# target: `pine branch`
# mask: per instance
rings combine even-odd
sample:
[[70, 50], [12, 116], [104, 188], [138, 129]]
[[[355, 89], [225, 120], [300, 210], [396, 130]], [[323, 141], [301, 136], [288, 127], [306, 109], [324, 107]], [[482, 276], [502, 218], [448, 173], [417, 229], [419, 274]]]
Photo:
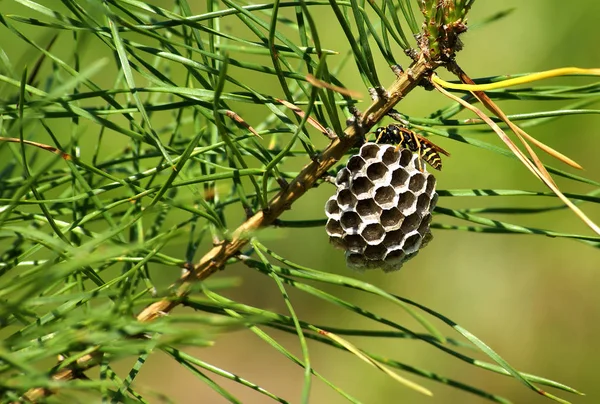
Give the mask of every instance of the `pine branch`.
[[[354, 124], [347, 127], [343, 136], [338, 137], [323, 151], [318, 160], [310, 162], [289, 185], [273, 198], [265, 209], [258, 212], [235, 230], [231, 240], [224, 241], [205, 254], [191, 271], [185, 273], [175, 286], [177, 290], [172, 297], [165, 298], [146, 307], [136, 318], [142, 322], [148, 322], [167, 314], [180, 304], [190, 291], [195, 282], [206, 279], [224, 266], [227, 260], [234, 256], [249, 242], [249, 238], [258, 230], [272, 224], [282, 213], [291, 208], [292, 204], [314, 186], [317, 180], [327, 172], [365, 133], [387, 114], [391, 109], [435, 69], [437, 65], [421, 56], [405, 73], [400, 75], [387, 91], [390, 97], [376, 99], [367, 110], [362, 113], [359, 125]], [[54, 380], [66, 381], [74, 378], [83, 371], [98, 365], [98, 355], [93, 353], [80, 357], [75, 366], [59, 371], [52, 376]], [[47, 389], [36, 388], [31, 390], [24, 395], [27, 400], [35, 402], [52, 393]]]
[[[146, 196], [154, 192], [154, 197], [149, 207], [163, 201], [168, 192], [175, 194], [180, 183], [174, 182], [193, 157], [201, 164], [202, 180], [195, 176], [194, 181], [204, 184], [205, 198], [200, 200], [205, 211], [182, 207], [197, 217], [179, 224], [172, 229], [180, 229], [191, 222], [190, 240], [186, 256], [188, 260], [167, 257], [170, 265], [176, 268], [184, 266], [187, 270], [175, 284], [170, 287], [167, 297], [154, 298], [137, 316], [131, 313], [131, 304], [157, 287], [146, 275], [147, 265], [164, 245], [162, 241], [169, 238], [172, 230], [165, 232], [157, 242], [143, 244], [153, 246], [143, 258], [126, 256], [135, 265], [126, 265], [121, 276], [113, 281], [123, 285], [117, 294], [124, 297], [138, 290], [138, 283], [142, 278], [146, 283], [146, 289], [113, 312], [113, 317], [105, 322], [97, 321], [89, 323], [97, 326], [103, 337], [107, 323], [110, 332], [119, 332], [118, 344], [108, 334], [108, 340], [97, 337], [86, 341], [85, 350], [78, 345], [72, 346], [74, 339], [72, 335], [63, 335], [63, 345], [51, 352], [43, 345], [45, 357], [67, 353], [54, 368], [40, 374], [41, 382], [35, 382], [14, 389], [10, 387], [10, 394], [6, 400], [39, 402], [52, 395], [86, 382], [86, 371], [99, 365], [101, 373], [99, 383], [104, 383], [104, 376], [110, 367], [110, 361], [119, 357], [115, 352], [122, 355], [140, 355], [127, 380], [121, 380], [117, 377], [111, 381], [117, 383], [118, 389], [114, 401], [119, 401], [126, 393], [138, 398], [138, 394], [131, 387], [136, 374], [150, 352], [161, 350], [170, 353], [177, 351], [176, 345], [199, 344], [197, 335], [188, 341], [184, 332], [168, 333], [177, 328], [168, 326], [178, 320], [179, 314], [168, 315], [181, 304], [204, 313], [220, 314], [235, 319], [236, 323], [255, 332], [270, 345], [304, 368], [305, 378], [303, 402], [308, 399], [311, 375], [324, 379], [311, 367], [308, 352], [303, 338], [312, 336], [307, 330], [320, 337], [337, 331], [327, 328], [316, 328], [308, 322], [301, 321], [296, 315], [287, 295], [286, 288], [290, 286], [328, 302], [337, 304], [360, 315], [366, 315], [413, 338], [425, 341], [430, 339], [433, 346], [450, 353], [451, 350], [441, 347], [446, 338], [422, 316], [406, 306], [406, 301], [380, 290], [377, 295], [394, 302], [413, 315], [428, 333], [423, 336], [385, 318], [369, 312], [294, 279], [307, 279], [354, 288], [370, 293], [375, 291], [373, 286], [360, 281], [355, 282], [316, 270], [305, 270], [276, 254], [260, 243], [255, 234], [260, 230], [273, 225], [279, 226], [283, 224], [278, 218], [320, 181], [351, 148], [364, 139], [364, 135], [387, 114], [394, 118], [390, 111], [404, 97], [420, 84], [424, 85], [436, 78], [432, 73], [437, 67], [444, 65], [450, 69], [459, 69], [454, 63], [454, 53], [462, 47], [458, 35], [466, 30], [466, 14], [473, 1], [462, 1], [444, 2], [437, 0], [422, 0], [418, 2], [425, 18], [420, 32], [410, 6], [410, 0], [403, 0], [399, 4], [418, 42], [418, 49], [408, 51], [414, 62], [406, 72], [397, 73], [397, 78], [387, 90], [379, 86], [374, 93], [381, 95], [343, 131], [339, 123], [337, 105], [353, 105], [352, 95], [347, 93], [344, 102], [333, 97], [334, 92], [341, 92], [345, 89], [335, 78], [335, 74], [330, 74], [324, 57], [317, 62], [306, 63], [307, 76], [296, 72], [282, 55], [287, 52], [289, 56], [302, 59], [304, 55], [293, 42], [284, 37], [278, 38], [277, 27], [285, 19], [278, 12], [280, 4], [241, 7], [228, 1], [224, 2], [233, 7], [228, 10], [210, 10], [201, 17], [211, 20], [207, 26], [198, 25], [197, 16], [192, 16], [188, 6], [184, 5], [183, 16], [165, 13], [166, 21], [151, 26], [134, 13], [128, 15], [137, 25], [121, 21], [117, 14], [107, 13], [106, 17], [111, 29], [112, 44], [127, 85], [126, 90], [116, 89], [106, 99], [115, 108], [105, 111], [101, 108], [83, 109], [73, 105], [75, 109], [74, 120], [80, 115], [92, 119], [91, 111], [100, 116], [96, 122], [109, 128], [108, 121], [101, 117], [107, 114], [119, 114], [127, 109], [127, 105], [118, 105], [112, 97], [120, 92], [135, 93], [129, 103], [136, 106], [132, 109], [142, 114], [144, 125], [135, 124], [137, 129], [146, 135], [146, 143], [155, 144], [151, 140], [161, 132], [150, 127], [152, 113], [165, 108], [177, 112], [177, 125], [181, 124], [181, 105], [190, 106], [197, 102], [203, 103], [199, 110], [213, 130], [206, 140], [210, 146], [203, 149], [215, 154], [195, 154], [200, 137], [206, 134], [202, 130], [194, 131], [194, 139], [178, 139], [175, 131], [166, 148], [161, 148], [162, 153], [142, 154], [142, 158], [162, 156], [160, 167], [145, 172], [150, 178], [150, 184], [145, 189], [139, 181], [145, 176], [127, 176], [127, 184], [102, 172], [103, 177], [122, 185], [131, 185], [135, 193], [117, 203], [137, 202], [125, 215], [138, 214], [134, 220], [121, 225], [120, 232], [135, 224], [140, 225], [132, 229], [130, 238], [119, 239], [117, 243], [119, 247], [129, 241], [143, 240], [146, 234], [152, 237], [159, 232], [165, 215], [159, 216], [158, 224], [154, 223], [150, 231], [144, 232], [140, 219], [143, 214], [153, 213], [147, 207], [143, 207], [140, 195]], [[287, 352], [271, 337], [254, 326], [256, 318], [281, 320], [282, 316], [277, 312], [257, 311], [247, 305], [247, 313], [235, 302], [223, 298], [210, 290], [213, 280], [206, 284], [203, 297], [196, 301], [198, 282], [205, 280], [231, 262], [231, 258], [238, 258], [249, 242], [252, 242], [253, 252], [261, 259], [250, 266], [251, 257], [241, 256], [250, 270], [257, 270], [267, 275], [277, 283], [290, 312], [289, 321], [279, 325], [298, 335], [303, 349], [303, 358], [296, 358]], [[343, 5], [351, 10], [359, 27], [358, 39], [346, 23], [347, 15], [340, 11], [339, 3], [331, 2], [343, 27], [348, 28], [346, 33], [363, 80], [371, 86], [379, 84], [369, 43], [371, 34], [389, 65], [395, 63], [390, 48], [388, 35], [392, 35], [404, 50], [409, 46], [398, 22], [396, 27], [404, 41], [396, 37], [387, 15], [391, 11], [393, 19], [398, 10], [390, 10], [371, 3], [384, 26], [381, 38], [367, 17], [366, 11], [356, 1]], [[215, 50], [235, 46], [214, 40], [220, 28], [216, 23], [218, 16], [234, 12], [239, 13], [239, 17], [267, 47], [254, 49], [272, 57], [273, 67], [256, 65]], [[453, 321], [443, 321], [470, 341], [468, 346], [483, 352], [499, 365], [494, 365], [475, 361], [460, 355], [468, 363], [511, 376], [543, 395], [561, 401], [537, 388], [530, 383], [550, 385], [579, 395], [578, 391], [557, 383], [519, 372], [484, 343]], [[134, 43], [126, 34], [129, 30], [137, 31], [142, 27], [151, 31], [156, 26], [169, 27], [173, 24], [182, 24], [182, 32], [173, 31], [187, 40], [193, 37], [187, 33], [188, 26], [194, 29], [210, 29], [208, 45], [210, 52], [203, 50], [204, 44], [197, 35], [197, 48], [183, 43], [173, 42], [157, 34], [149, 34], [160, 41], [160, 48], [152, 48]], [[489, 231], [521, 233], [535, 233], [576, 238], [588, 243], [597, 243], [597, 239], [517, 226], [475, 215], [486, 211], [456, 210], [440, 207], [436, 213], [455, 217], [481, 224], [482, 227], [460, 227], [464, 231]], [[252, 102], [257, 99], [264, 101], [274, 117], [278, 116], [294, 135], [284, 148], [279, 147], [281, 128], [272, 127], [269, 118], [255, 130], [227, 106], [228, 101]], [[54, 217], [63, 214], [61, 205], [39, 193], [38, 190], [47, 191], [53, 184], [37, 185], [33, 179], [22, 188], [26, 190], [33, 184], [32, 191], [43, 212], [38, 215], [17, 211], [16, 207], [31, 201], [23, 201], [18, 193], [10, 202], [16, 220], [40, 220], [51, 225], [55, 234], [62, 235]], [[187, 89], [187, 83], [171, 88], [177, 83], [135, 55], [138, 50], [147, 51], [169, 57], [190, 68], [190, 76], [201, 82], [202, 89]], [[285, 94], [285, 100], [280, 100], [237, 81], [227, 70], [228, 65], [249, 70], [262, 71], [277, 77]], [[338, 348], [351, 352], [357, 357], [376, 366], [385, 365], [408, 371], [430, 379], [452, 385], [453, 381], [436, 375], [373, 355], [363, 355], [364, 351], [335, 336], [329, 336], [329, 341]], [[25, 108], [38, 105], [25, 97], [29, 91], [45, 100], [52, 100], [51, 94], [32, 87], [24, 73], [21, 82], [14, 80], [20, 91], [20, 101], [5, 108], [12, 120], [23, 120]], [[140, 97], [145, 89], [138, 88], [133, 81], [132, 73], [140, 73], [159, 86], [148, 93], [164, 91], [182, 96], [185, 102], [156, 105], [151, 97], [145, 104]], [[451, 137], [448, 131], [432, 128], [436, 125], [446, 126], [457, 120], [450, 119], [459, 111], [459, 107], [450, 107], [425, 119], [406, 119], [414, 128], [444, 136]], [[246, 144], [247, 135], [234, 138], [229, 136], [228, 129], [221, 120], [225, 115], [255, 135], [273, 133], [272, 143], [267, 150], [258, 141], [251, 146], [252, 137]], [[223, 209], [224, 205], [239, 203], [249, 215], [260, 206], [261, 210], [250, 217], [232, 233], [229, 229]], [[326, 134], [322, 125], [332, 125], [336, 134], [329, 128], [326, 133], [332, 141], [330, 145], [317, 155], [308, 134], [302, 132], [305, 124], [313, 120], [312, 125]], [[328, 53], [320, 48], [317, 31], [313, 26], [309, 11], [305, 12], [297, 21], [303, 49], [309, 49], [310, 41], [304, 25], [310, 26], [316, 48], [309, 52], [322, 56]], [[194, 266], [191, 258], [202, 239], [202, 235], [196, 235], [195, 221], [198, 216], [209, 220], [201, 231], [207, 233], [212, 231], [213, 245]], [[279, 171], [285, 158], [291, 155], [308, 155], [313, 160], [296, 175]], [[30, 163], [25, 160], [24, 146], [35, 146], [44, 153], [61, 151], [62, 147], [24, 140], [21, 127], [21, 137], [4, 138], [0, 140], [20, 144], [23, 163]], [[132, 172], [140, 173], [139, 167], [142, 137], [137, 132], [115, 127], [122, 134], [132, 137], [136, 147], [132, 157], [133, 167]], [[464, 194], [483, 196], [500, 195], [502, 190], [465, 190], [446, 190], [445, 196]], [[479, 140], [461, 136], [453, 137], [457, 140], [514, 157], [510, 152], [497, 148]], [[231, 196], [224, 200], [213, 196], [220, 193], [215, 177], [233, 181]], [[300, 124], [296, 127], [278, 115], [280, 106], [275, 101], [292, 110]], [[86, 223], [88, 206], [73, 204], [74, 223]], [[507, 402], [503, 398], [473, 389], [470, 385], [454, 385], [496, 402]], [[196, 63], [191, 57], [185, 57], [174, 48], [174, 44], [191, 52], [201, 52], [204, 63]], [[246, 194], [239, 177], [240, 172], [247, 174], [255, 189], [255, 194]], [[175, 165], [176, 169], [162, 185], [155, 185], [156, 174]], [[172, 354], [177, 361], [191, 370], [196, 366], [202, 367], [199, 361]], [[288, 221], [286, 225], [301, 226], [323, 225], [323, 220]], [[227, 392], [198, 372], [197, 376], [225, 397], [230, 397]], [[244, 159], [250, 155], [266, 168], [249, 170]], [[91, 295], [101, 292], [112, 298], [114, 291], [106, 287], [100, 278], [97, 287]], [[584, 201], [597, 201], [596, 193], [573, 196], [577, 203]], [[15, 310], [7, 305], [6, 311], [16, 319], [28, 315], [23, 309]], [[248, 93], [228, 92], [223, 90], [228, 82], [237, 85]], [[67, 101], [91, 98], [98, 95], [75, 92]], [[72, 323], [77, 332], [82, 325], [87, 325], [87, 318], [73, 318]], [[250, 7], [255, 11], [259, 10], [269, 16], [270, 22], [264, 22], [250, 11]], [[56, 111], [65, 114], [61, 109], [48, 108], [41, 117], [55, 116]], [[590, 180], [559, 172], [562, 176], [584, 182], [594, 183]], [[186, 150], [171, 161], [169, 156], [184, 145]], [[6, 182], [17, 191], [19, 178], [11, 178]], [[327, 88], [329, 97], [316, 97], [319, 88]], [[62, 23], [72, 28], [79, 27], [72, 20], [63, 18]], [[522, 195], [525, 191], [519, 190], [504, 190], [506, 195]], [[263, 389], [262, 393], [279, 402], [287, 402]], [[105, 201], [97, 201], [97, 209], [102, 212], [109, 209], [105, 205]], [[303, 143], [304, 151], [292, 150], [298, 139]], [[302, 111], [291, 102], [309, 105], [308, 111]], [[103, 256], [99, 262], [106, 263], [97, 270], [99, 274], [110, 262]], [[82, 227], [75, 227], [72, 232], [73, 237], [77, 237], [77, 232], [88, 231]], [[337, 391], [351, 401], [358, 402], [336, 387], [330, 384]], [[359, 335], [368, 335], [368, 330], [348, 330]], [[418, 305], [418, 309], [438, 317], [436, 313]], [[63, 321], [60, 311], [52, 312], [52, 319], [59, 318]], [[271, 264], [271, 260], [280, 261], [283, 266], [278, 268]], [[40, 294], [43, 299], [57, 299], [54, 295]], [[292, 76], [296, 81], [289, 89], [287, 80]], [[53, 15], [50, 9], [37, 7], [48, 15]], [[229, 164], [219, 165], [220, 157], [224, 161], [231, 157]], [[71, 151], [60, 156], [66, 159], [75, 154]], [[70, 261], [78, 268], [83, 264], [75, 259]], [[83, 74], [74, 80], [75, 85], [85, 78]], [[198, 73], [198, 69], [207, 72], [208, 79]], [[527, 212], [540, 212], [547, 208], [535, 208]], [[122, 260], [124, 253], [114, 257], [115, 262]], [[214, 306], [206, 305], [203, 298], [208, 298]], [[276, 321], [266, 322], [267, 327], [277, 325]], [[38, 24], [38, 20], [24, 19], [31, 24]], [[269, 202], [270, 192], [279, 192]], [[437, 222], [438, 228], [453, 228]], [[545, 93], [537, 91], [534, 95], [548, 97]], [[113, 225], [113, 216], [107, 215], [108, 222]], [[85, 272], [79, 281], [83, 282], [89, 274]], [[36, 373], [28, 369], [26, 375], [31, 377]], [[54, 335], [51, 330], [44, 330], [44, 335]], [[131, 345], [130, 349], [123, 349], [119, 344]], [[161, 340], [162, 346], [156, 344], [154, 336]], [[205, 120], [195, 120], [196, 125], [204, 124]], [[67, 181], [70, 177], [62, 174], [61, 180]], [[178, 202], [171, 201], [174, 207], [181, 208]], [[141, 275], [139, 279], [130, 277], [133, 273]], [[89, 302], [86, 296], [77, 304]], [[23, 265], [24, 261], [16, 261], [14, 266]], [[545, 172], [545, 166], [538, 162], [539, 168]], [[260, 29], [269, 30], [268, 38]], [[282, 179], [276, 187], [273, 179]], [[31, 238], [36, 241], [39, 236], [36, 232]], [[515, 213], [524, 213], [524, 209], [518, 208]], [[260, 387], [247, 382], [244, 386]], [[94, 238], [94, 234], [89, 232], [84, 235]], [[30, 338], [32, 334], [25, 332], [24, 337]], [[222, 152], [216, 149], [217, 145], [224, 148]], [[228, 171], [221, 177], [219, 170]], [[74, 245], [81, 245], [80, 240], [75, 240]], [[76, 299], [88, 294], [81, 292]], [[256, 175], [262, 176], [262, 183], [257, 179]], [[164, 207], [164, 212], [168, 212], [170, 205]], [[478, 123], [472, 120], [463, 125]], [[127, 323], [127, 327], [120, 323], [121, 319]], [[55, 274], [53, 279], [59, 279], [60, 274]], [[64, 322], [53, 326], [64, 327]], [[489, 126], [492, 120], [484, 120]], [[549, 166], [547, 172], [555, 172]], [[288, 268], [300, 268], [296, 272]], [[44, 317], [40, 322], [50, 321]], [[237, 375], [227, 373], [234, 379]], [[293, 95], [294, 90], [298, 92], [299, 96]], [[33, 293], [22, 293], [29, 297]], [[400, 119], [405, 117], [396, 112]], [[111, 163], [110, 168], [119, 166]], [[426, 126], [419, 128], [419, 122]], [[108, 2], [117, 7], [118, 3]], [[279, 40], [283, 45], [278, 49]], [[64, 244], [69, 247], [69, 239]], [[94, 158], [95, 169], [97, 153]], [[77, 14], [76, 6], [72, 11]], [[248, 45], [257, 45], [248, 41]], [[91, 327], [85, 330], [91, 333]], [[176, 143], [177, 149], [171, 148]], [[564, 208], [560, 206], [549, 209]], [[44, 264], [52, 262], [47, 259]], [[222, 376], [226, 373], [216, 373]]]

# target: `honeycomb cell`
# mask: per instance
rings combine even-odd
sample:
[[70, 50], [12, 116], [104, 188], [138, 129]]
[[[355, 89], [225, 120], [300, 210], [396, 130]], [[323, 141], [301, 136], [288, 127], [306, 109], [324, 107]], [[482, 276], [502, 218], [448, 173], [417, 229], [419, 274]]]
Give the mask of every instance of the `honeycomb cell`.
[[414, 231], [414, 232], [407, 234], [406, 233], [406, 238], [402, 248], [405, 253], [408, 254], [413, 253], [418, 250], [420, 246], [422, 241], [422, 237], [421, 236], [418, 232]]
[[397, 164], [400, 159], [400, 152], [395, 150], [395, 147], [391, 146], [389, 146], [384, 149], [382, 148], [384, 150], [382, 154], [381, 155], [381, 162], [387, 166], [388, 167], [394, 166], [397, 165]]
[[359, 172], [365, 167], [366, 163], [363, 158], [357, 155], [353, 155], [349, 160], [346, 166], [350, 173], [357, 174], [355, 173]]
[[364, 158], [364, 160], [374, 159], [376, 158], [380, 148], [380, 145], [372, 143], [366, 143], [361, 147], [360, 152], [360, 156]]
[[425, 236], [429, 231], [430, 224], [432, 219], [432, 216], [429, 212], [422, 220], [417, 231], [418, 231], [420, 235]]
[[359, 201], [356, 205], [356, 212], [360, 215], [363, 220], [368, 219], [377, 219], [381, 215], [382, 209], [377, 205], [373, 199], [365, 199]]
[[385, 210], [381, 213], [380, 218], [380, 222], [387, 232], [399, 229], [402, 224], [404, 217], [401, 213], [396, 207], [392, 207], [391, 209]]
[[349, 183], [350, 177], [350, 171], [345, 167], [338, 172], [338, 173], [336, 177], [336, 181], [335, 182], [337, 186], [342, 187], [347, 187]]
[[429, 207], [429, 211], [433, 211], [437, 205], [438, 198], [438, 194], [436, 193], [434, 193], [431, 199], [431, 201]]
[[357, 204], [357, 200], [350, 190], [346, 189], [343, 189], [338, 193], [337, 198], [338, 206], [343, 209], [353, 208]]
[[392, 250], [387, 253], [386, 258], [385, 256], [386, 261], [390, 261], [401, 262], [406, 258], [406, 254], [400, 249], [395, 249], [397, 250]]
[[334, 247], [338, 249], [345, 250], [347, 249], [347, 246], [344, 240], [340, 237], [330, 237], [330, 242]]
[[409, 254], [402, 252], [398, 254], [397, 258], [387, 256], [385, 260], [388, 264], [387, 266], [383, 268], [384, 272], [389, 272], [394, 271], [399, 269], [408, 261], [413, 258], [417, 255], [418, 251], [417, 252]]
[[374, 197], [374, 201], [381, 207], [385, 209], [394, 206], [396, 197], [396, 193], [394, 189], [390, 186], [384, 186], [376, 189]]
[[346, 255], [346, 262], [348, 266], [349, 267], [353, 269], [360, 270], [364, 270], [367, 265], [367, 261], [363, 255], [358, 253], [351, 253]]
[[338, 203], [335, 196], [332, 196], [327, 202], [325, 206], [325, 210], [328, 217], [337, 217], [339, 216], [341, 211]]
[[406, 217], [405, 218], [403, 222], [401, 227], [401, 231], [405, 234], [407, 234], [417, 229], [421, 223], [421, 219], [420, 214], [416, 212]]
[[407, 182], [409, 178], [409, 173], [401, 167], [400, 167], [394, 171], [391, 178], [390, 185], [396, 189], [396, 192], [400, 192], [400, 190], [406, 187]]
[[363, 237], [357, 234], [352, 235], [347, 235], [342, 239], [346, 245], [348, 250], [352, 252], [358, 253], [362, 253], [367, 245]]
[[433, 234], [430, 232], [428, 232], [423, 238], [420, 248], [422, 249], [423, 248], [433, 239]]
[[426, 180], [424, 175], [420, 173], [415, 173], [410, 179], [408, 188], [415, 193], [419, 193], [422, 191], [425, 186]]
[[384, 246], [374, 245], [370, 245], [365, 248], [364, 255], [368, 260], [383, 260], [387, 252], [387, 250]]
[[359, 199], [369, 197], [374, 186], [372, 182], [366, 177], [359, 177], [355, 178], [350, 182], [352, 182], [351, 186], [351, 190], [355, 197]]
[[383, 241], [383, 245], [385, 245], [388, 249], [392, 249], [401, 247], [403, 242], [404, 237], [404, 233], [402, 231], [398, 229], [398, 230], [387, 232]]
[[428, 211], [430, 205], [431, 197], [425, 193], [422, 193], [417, 199], [417, 204], [416, 202], [417, 211], [420, 212]]
[[333, 219], [329, 219], [326, 224], [326, 230], [329, 236], [337, 236], [342, 237], [344, 233], [344, 231], [339, 221]]
[[347, 231], [352, 231], [352, 234], [357, 232], [358, 228], [361, 223], [361, 218], [356, 212], [352, 211], [347, 211], [342, 214], [340, 221], [342, 228]]
[[385, 164], [381, 162], [375, 162], [368, 167], [366, 171], [367, 177], [374, 183], [385, 181], [388, 175], [389, 171]]
[[384, 239], [385, 235], [385, 230], [381, 224], [375, 223], [366, 225], [361, 234], [365, 241], [369, 244], [378, 244]]
[[427, 178], [426, 191], [425, 191], [428, 195], [432, 195], [432, 194], [434, 191], [436, 184], [436, 180], [434, 176], [433, 175], [429, 175]]
[[[400, 154], [399, 165], [402, 167], [409, 167], [411, 166], [410, 162], [411, 163], [414, 157], [416, 157], [413, 153], [406, 149], [401, 149]], [[413, 169], [414, 167], [414, 162], [412, 165]]]
[[412, 192], [408, 191], [400, 195], [397, 206], [401, 213], [406, 216], [416, 211], [416, 196]]

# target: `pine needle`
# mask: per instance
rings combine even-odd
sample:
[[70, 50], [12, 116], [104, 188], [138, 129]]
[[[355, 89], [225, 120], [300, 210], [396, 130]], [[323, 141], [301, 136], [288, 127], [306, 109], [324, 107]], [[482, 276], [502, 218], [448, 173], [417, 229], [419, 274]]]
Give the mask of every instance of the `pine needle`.
[[517, 147], [501, 128], [480, 110], [471, 104], [452, 94], [447, 91], [434, 81], [432, 82], [435, 88], [449, 98], [459, 103], [476, 114], [488, 124], [498, 135], [501, 139], [526, 167], [543, 182], [589, 227], [597, 234], [600, 235], [600, 228], [590, 219], [560, 191], [553, 181], [548, 179], [549, 174], [541, 171], [528, 160], [527, 158]]

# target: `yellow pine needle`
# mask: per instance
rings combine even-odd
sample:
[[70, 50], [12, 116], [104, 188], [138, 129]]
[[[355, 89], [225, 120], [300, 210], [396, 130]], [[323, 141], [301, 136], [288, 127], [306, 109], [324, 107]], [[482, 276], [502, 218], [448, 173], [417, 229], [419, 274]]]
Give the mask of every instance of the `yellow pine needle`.
[[443, 87], [451, 89], [469, 91], [486, 91], [505, 88], [518, 85], [555, 77], [570, 75], [595, 75], [600, 76], [600, 69], [598, 68], [587, 69], [574, 67], [566, 67], [535, 73], [533, 73], [520, 77], [508, 79], [493, 83], [481, 84], [464, 84], [452, 83], [445, 81], [435, 74], [433, 74], [431, 80], [435, 83]]
[[548, 180], [549, 174], [541, 172], [536, 166], [532, 164], [522, 152], [515, 145], [501, 128], [479, 109], [460, 98], [455, 96], [444, 89], [434, 81], [432, 82], [436, 89], [449, 98], [459, 103], [476, 114], [490, 126], [498, 135], [509, 148], [526, 167], [552, 190], [570, 209], [574, 211], [577, 216], [597, 234], [600, 235], [600, 228], [590, 219], [559, 190], [552, 180]]
[[332, 333], [319, 329], [317, 329], [320, 334], [325, 336], [342, 346], [350, 352], [357, 356], [360, 359], [382, 371], [400, 383], [418, 392], [428, 396], [433, 396], [431, 391], [399, 375], [383, 366], [366, 355], [358, 348], [346, 340]]
[[557, 159], [574, 168], [582, 170], [583, 168], [582, 166], [573, 160], [556, 150], [533, 137], [528, 134], [524, 131], [521, 128], [517, 127], [521, 135], [541, 149], [548, 154]]
[[[444, 81], [435, 74], [431, 77], [433, 82], [443, 87], [453, 89], [471, 91], [483, 91], [504, 88], [549, 78], [567, 75], [600, 75], [600, 69], [585, 69], [574, 67], [566, 67], [537, 73], [533, 73], [522, 77], [504, 80], [499, 82], [486, 84], [455, 84]], [[556, 150], [532, 137], [515, 125], [516, 129], [507, 122], [508, 118], [502, 120], [504, 120], [519, 137], [522, 142], [524, 142], [521, 136], [526, 138], [548, 154], [570, 166], [578, 169], [582, 169], [581, 165]], [[541, 168], [541, 163], [535, 154], [530, 150], [528, 145], [524, 143], [536, 164], [543, 172], [546, 170]]]
[[[524, 134], [531, 138], [528, 134], [516, 125], [510, 121], [500, 108], [494, 104], [487, 106], [492, 108], [493, 112], [504, 122], [508, 125], [510, 129], [514, 132], [526, 149], [540, 172], [546, 180], [556, 187], [558, 187], [535, 152], [531, 148], [522, 135]], [[475, 96], [479, 98], [476, 93]]]

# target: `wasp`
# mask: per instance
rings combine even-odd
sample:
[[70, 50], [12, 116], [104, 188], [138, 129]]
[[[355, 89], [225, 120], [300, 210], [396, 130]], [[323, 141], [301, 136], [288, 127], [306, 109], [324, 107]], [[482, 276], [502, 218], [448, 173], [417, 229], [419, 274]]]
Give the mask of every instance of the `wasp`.
[[395, 144], [397, 148], [404, 147], [420, 156], [418, 170], [423, 171], [423, 164], [420, 160], [427, 162], [433, 169], [441, 170], [442, 166], [442, 162], [439, 152], [450, 157], [449, 153], [426, 138], [403, 126], [398, 124], [391, 124], [385, 127], [379, 127], [375, 133], [377, 143], [391, 144]]

